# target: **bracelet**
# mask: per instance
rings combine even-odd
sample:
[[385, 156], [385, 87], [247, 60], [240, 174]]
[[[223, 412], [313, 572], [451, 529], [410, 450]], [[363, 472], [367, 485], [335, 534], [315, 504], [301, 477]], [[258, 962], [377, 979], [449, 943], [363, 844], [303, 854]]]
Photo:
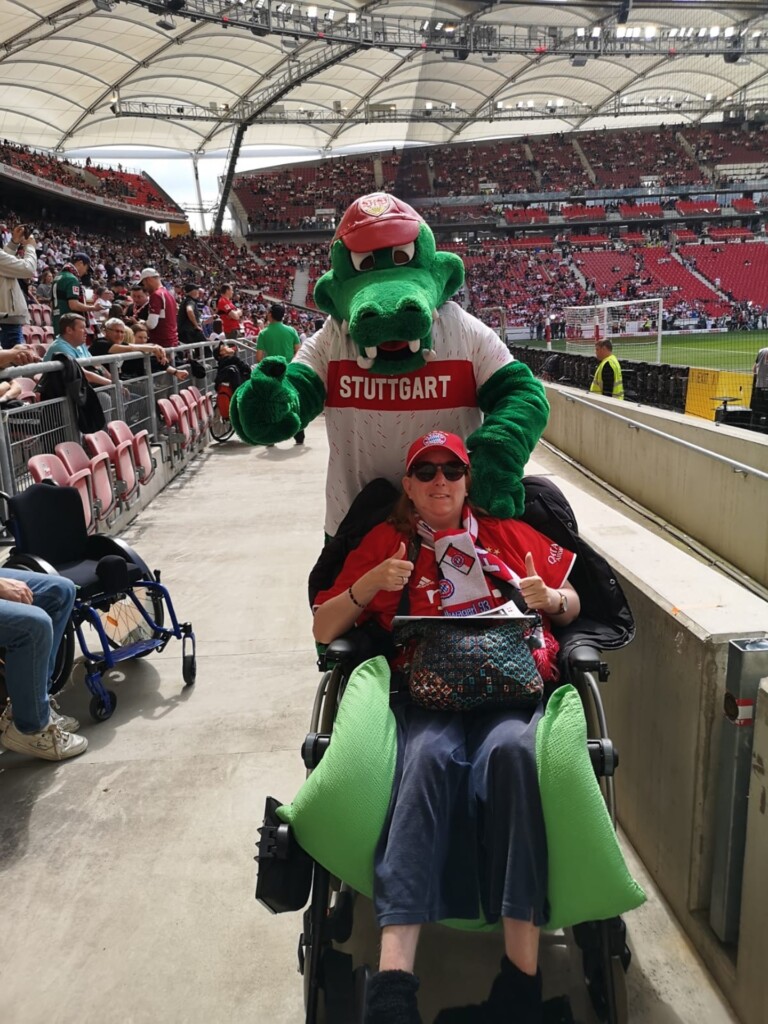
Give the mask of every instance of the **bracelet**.
[[356, 599], [352, 591], [351, 585], [348, 589], [348, 595], [352, 601], [356, 606], [362, 610], [366, 608], [366, 604], [360, 604]]

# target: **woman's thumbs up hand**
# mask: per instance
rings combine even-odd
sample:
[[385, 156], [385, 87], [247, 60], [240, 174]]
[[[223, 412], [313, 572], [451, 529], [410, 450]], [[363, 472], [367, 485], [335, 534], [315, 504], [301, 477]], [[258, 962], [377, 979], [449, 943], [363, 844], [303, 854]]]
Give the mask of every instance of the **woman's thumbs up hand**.
[[532, 554], [528, 552], [525, 557], [526, 576], [520, 579], [519, 584], [521, 593], [529, 609], [542, 611], [551, 613], [553, 608], [559, 606], [559, 596], [557, 592], [547, 586], [537, 572]]

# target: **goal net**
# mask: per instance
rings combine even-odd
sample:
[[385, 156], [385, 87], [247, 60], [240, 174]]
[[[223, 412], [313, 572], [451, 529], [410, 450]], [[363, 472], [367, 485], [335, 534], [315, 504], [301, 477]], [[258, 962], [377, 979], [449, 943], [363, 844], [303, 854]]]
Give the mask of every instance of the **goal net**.
[[566, 352], [572, 354], [593, 354], [595, 341], [607, 338], [611, 341], [618, 358], [625, 358], [661, 362], [661, 340], [663, 300], [659, 298], [646, 298], [641, 300], [609, 302], [587, 306], [568, 307], [565, 311], [566, 337]]

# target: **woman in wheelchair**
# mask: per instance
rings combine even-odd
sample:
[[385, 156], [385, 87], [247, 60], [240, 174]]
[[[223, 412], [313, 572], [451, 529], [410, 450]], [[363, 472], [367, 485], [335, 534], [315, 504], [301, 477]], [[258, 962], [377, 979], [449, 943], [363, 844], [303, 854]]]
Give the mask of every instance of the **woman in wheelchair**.
[[[421, 924], [451, 918], [502, 920], [506, 953], [488, 1000], [481, 1005], [441, 1011], [436, 1024], [482, 1021], [529, 1024], [541, 1021], [541, 977], [538, 967], [539, 928], [547, 919], [547, 847], [536, 771], [535, 732], [543, 707], [463, 712], [430, 710], [407, 701], [393, 707], [398, 725], [398, 765], [388, 817], [378, 844], [375, 861], [374, 906], [382, 933], [379, 972], [369, 982], [366, 1024], [416, 1024], [418, 980], [413, 973]], [[579, 597], [566, 580], [576, 557], [523, 522], [491, 519], [467, 500], [471, 481], [468, 453], [460, 437], [435, 430], [414, 442], [407, 455], [402, 496], [389, 520], [372, 529], [348, 556], [334, 587], [317, 595], [313, 636], [327, 644], [357, 624], [372, 620], [387, 629], [404, 605], [403, 590], [412, 616], [468, 615], [505, 604], [499, 579], [518, 590], [527, 608], [541, 613], [545, 645], [535, 653], [537, 667], [544, 681], [557, 679], [557, 644], [549, 628], [568, 624], [580, 613]]]

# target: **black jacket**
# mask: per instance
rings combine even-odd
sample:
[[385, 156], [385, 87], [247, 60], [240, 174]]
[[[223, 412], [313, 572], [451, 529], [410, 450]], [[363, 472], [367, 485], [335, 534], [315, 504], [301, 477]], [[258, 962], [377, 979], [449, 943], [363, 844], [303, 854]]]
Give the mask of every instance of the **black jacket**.
[[83, 433], [89, 433], [104, 429], [106, 421], [101, 404], [94, 390], [86, 379], [82, 369], [76, 361], [67, 355], [61, 353], [52, 357], [63, 364], [63, 371], [44, 373], [38, 387], [41, 401], [64, 397], [68, 398], [79, 430]]

